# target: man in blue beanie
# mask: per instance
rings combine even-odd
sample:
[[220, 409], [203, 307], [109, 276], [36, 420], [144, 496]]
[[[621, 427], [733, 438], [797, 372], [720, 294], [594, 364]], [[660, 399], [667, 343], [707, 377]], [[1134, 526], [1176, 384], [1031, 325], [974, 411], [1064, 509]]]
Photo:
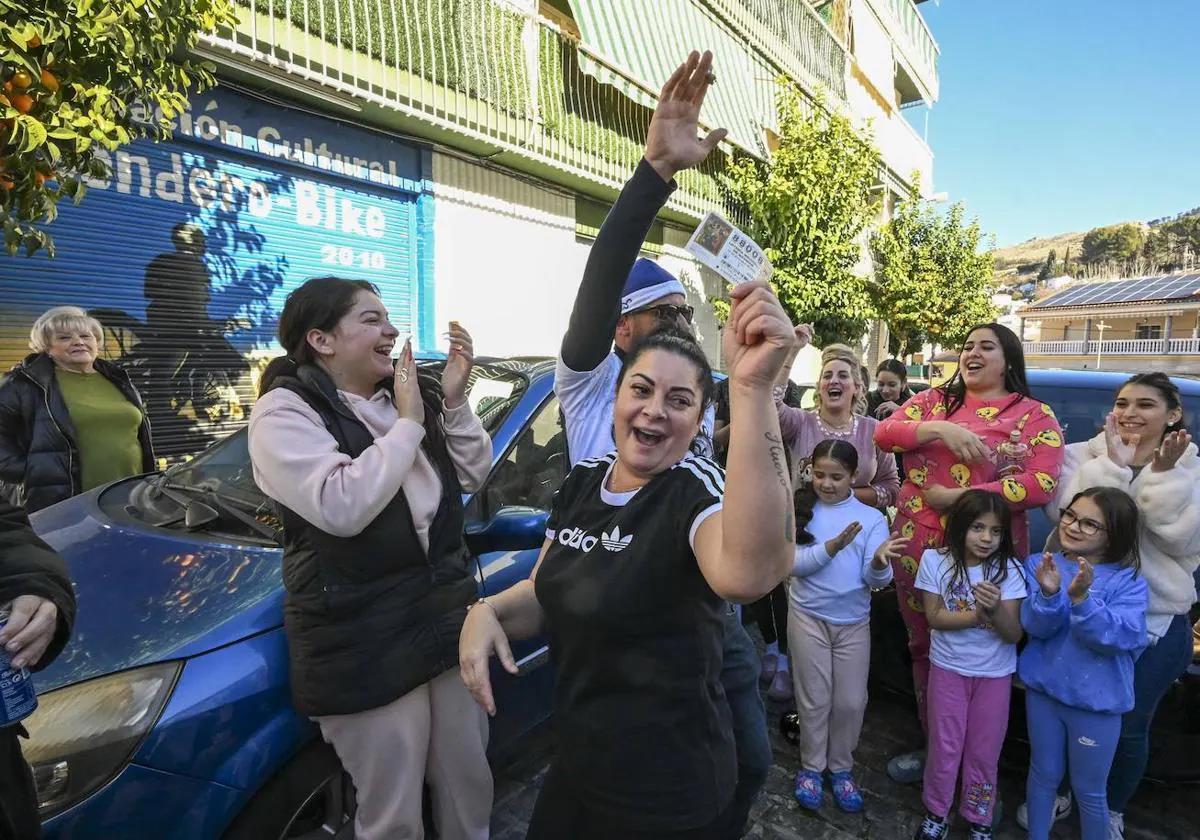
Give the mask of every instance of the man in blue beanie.
[[[654, 219], [675, 188], [674, 174], [700, 164], [725, 136], [725, 129], [714, 130], [702, 139], [697, 136], [699, 111], [711, 81], [711, 54], [693, 54], [686, 68], [695, 85], [684, 84], [659, 102], [649, 126], [644, 157], [607, 216], [592, 247], [560, 351], [554, 385], [563, 413], [571, 463], [605, 455], [617, 447], [612, 435], [616, 382], [624, 353], [645, 335], [667, 327], [691, 332], [692, 313], [681, 282], [651, 260], [637, 258]], [[721, 680], [732, 714], [739, 775], [723, 837], [741, 838], [752, 804], [766, 780], [771, 760], [765, 712], [757, 684], [759, 669], [757, 654], [733, 607], [727, 609]], [[714, 411], [710, 406], [704, 418], [704, 430], [711, 443]]]

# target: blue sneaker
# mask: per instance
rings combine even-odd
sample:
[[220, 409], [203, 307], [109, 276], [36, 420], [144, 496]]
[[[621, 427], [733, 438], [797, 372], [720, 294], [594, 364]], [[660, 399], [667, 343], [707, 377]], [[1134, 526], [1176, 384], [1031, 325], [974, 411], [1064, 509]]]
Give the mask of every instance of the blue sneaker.
[[819, 810], [823, 803], [824, 792], [822, 774], [814, 771], [802, 770], [797, 775], [795, 779], [794, 796], [797, 802], [804, 808], [814, 811]]
[[835, 802], [841, 810], [847, 813], [858, 813], [862, 811], [864, 804], [863, 796], [850, 771], [831, 773], [831, 782], [832, 794]]

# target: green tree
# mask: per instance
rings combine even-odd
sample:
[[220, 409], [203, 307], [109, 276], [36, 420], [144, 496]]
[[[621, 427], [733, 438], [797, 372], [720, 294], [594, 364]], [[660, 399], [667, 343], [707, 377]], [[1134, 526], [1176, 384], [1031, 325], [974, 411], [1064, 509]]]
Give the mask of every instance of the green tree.
[[796, 85], [781, 78], [779, 100], [779, 145], [765, 162], [745, 155], [733, 161], [724, 181], [729, 197], [730, 211], [750, 237], [762, 247], [775, 267], [773, 282], [782, 304], [795, 322], [812, 322], [818, 345], [841, 341], [857, 341], [865, 332], [872, 311], [867, 280], [853, 271], [862, 256], [861, 234], [879, 213], [872, 191], [879, 173], [880, 155], [869, 140], [861, 137], [847, 117], [826, 110], [822, 101], [810, 103]]
[[53, 254], [53, 240], [43, 227], [55, 219], [57, 202], [65, 196], [78, 202], [83, 196], [86, 177], [107, 177], [109, 168], [96, 156], [97, 149], [111, 151], [142, 137], [161, 139], [169, 136], [171, 121], [186, 107], [188, 90], [213, 84], [211, 68], [182, 58], [202, 34], [236, 21], [231, 0], [42, 0], [34, 3], [0, 0], [0, 78], [4, 84], [0, 103], [0, 219], [6, 248], [11, 255], [23, 244], [30, 256], [41, 247]]
[[1048, 254], [1045, 262], [1039, 272], [1037, 278], [1037, 282], [1043, 282], [1047, 280], [1052, 276], [1057, 264], [1057, 257], [1055, 249], [1051, 249]]
[[871, 239], [876, 281], [872, 291], [878, 316], [885, 320], [901, 354], [916, 351], [926, 339], [942, 347], [958, 345], [972, 325], [994, 318], [995, 312], [991, 302], [993, 267], [992, 255], [981, 250], [982, 233], [977, 219], [965, 224], [962, 204], [955, 204], [942, 214], [929, 202], [922, 200], [914, 186], [889, 221]]
[[1142, 228], [1137, 224], [1128, 223], [1091, 229], [1085, 236], [1081, 244], [1081, 261], [1090, 266], [1110, 265], [1123, 266], [1137, 257], [1143, 246], [1145, 238]]

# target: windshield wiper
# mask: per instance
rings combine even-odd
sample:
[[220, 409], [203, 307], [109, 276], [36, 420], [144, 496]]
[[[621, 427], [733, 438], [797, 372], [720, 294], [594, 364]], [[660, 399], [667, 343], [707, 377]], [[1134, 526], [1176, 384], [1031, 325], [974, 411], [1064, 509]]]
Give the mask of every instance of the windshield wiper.
[[[279, 535], [277, 530], [259, 521], [239, 507], [240, 502], [208, 484], [187, 485], [164, 481], [156, 488], [169, 498], [185, 508], [185, 519], [188, 529], [195, 530], [212, 523], [222, 513], [242, 523], [264, 538], [279, 542]], [[175, 493], [198, 494], [200, 499], [180, 499]], [[209, 508], [206, 511], [197, 505]]]

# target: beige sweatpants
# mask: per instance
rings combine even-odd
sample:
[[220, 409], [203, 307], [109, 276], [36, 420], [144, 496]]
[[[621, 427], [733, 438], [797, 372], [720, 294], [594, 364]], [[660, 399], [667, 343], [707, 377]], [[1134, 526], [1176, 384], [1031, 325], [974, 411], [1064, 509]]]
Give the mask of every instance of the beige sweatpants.
[[358, 809], [355, 821], [356, 840], [423, 840], [422, 787], [426, 779], [430, 785], [436, 826], [442, 840], [484, 840], [488, 837], [493, 795], [493, 779], [485, 754], [488, 732], [487, 716], [471, 697], [454, 668], [387, 705], [356, 714], [316, 717], [325, 740], [332, 744], [356, 788]]
[[801, 762], [805, 770], [838, 772], [852, 770], [854, 752], [860, 735], [867, 701], [867, 685], [870, 662], [870, 630], [869, 619], [850, 625], [832, 625], [791, 607], [788, 620], [788, 639], [791, 668], [799, 718]]

